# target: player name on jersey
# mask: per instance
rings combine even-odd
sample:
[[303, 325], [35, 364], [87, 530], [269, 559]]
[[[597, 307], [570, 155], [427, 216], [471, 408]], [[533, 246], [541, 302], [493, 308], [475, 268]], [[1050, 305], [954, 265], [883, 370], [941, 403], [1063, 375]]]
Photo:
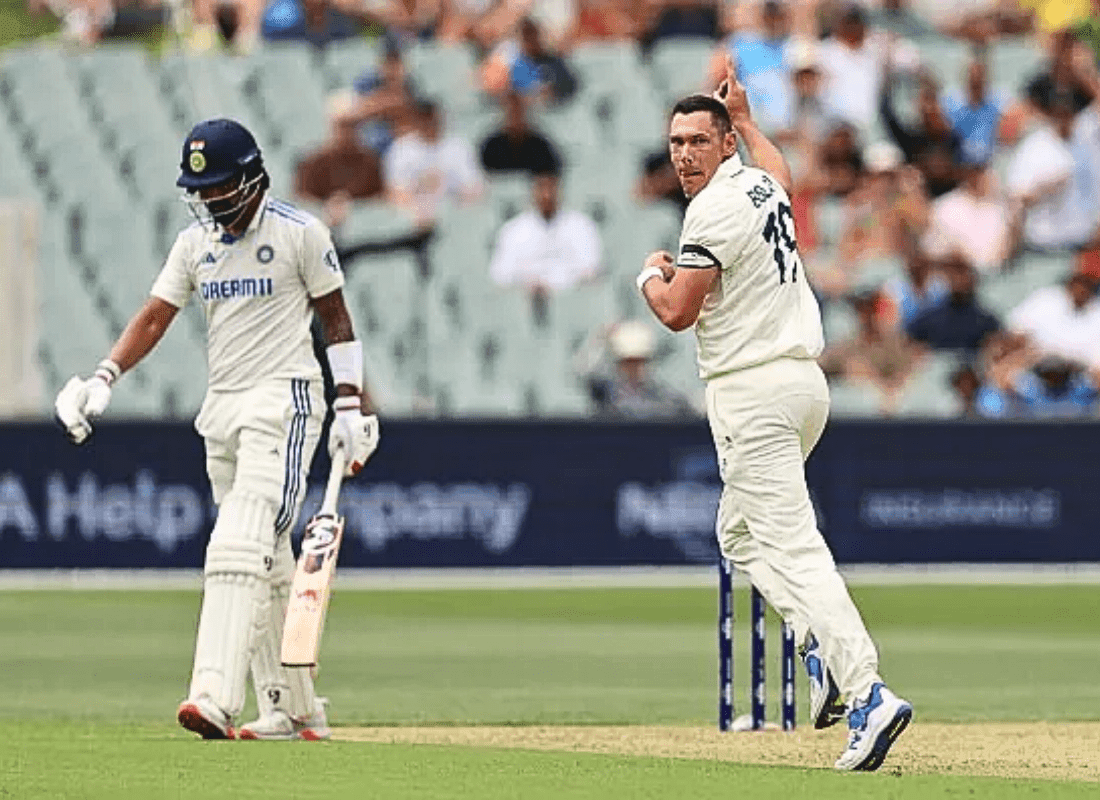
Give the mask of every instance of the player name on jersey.
[[218, 281], [204, 281], [200, 283], [200, 290], [203, 300], [222, 300], [243, 297], [259, 297], [272, 295], [274, 291], [272, 278], [241, 278], [239, 279], [226, 279]]

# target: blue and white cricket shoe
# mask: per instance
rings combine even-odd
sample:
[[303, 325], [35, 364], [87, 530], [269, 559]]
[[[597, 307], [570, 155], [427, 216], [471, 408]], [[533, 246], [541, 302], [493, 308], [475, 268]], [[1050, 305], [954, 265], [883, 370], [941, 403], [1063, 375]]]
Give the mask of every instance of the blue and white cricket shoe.
[[873, 684], [866, 701], [857, 701], [848, 715], [849, 739], [847, 748], [835, 764], [836, 768], [841, 770], [874, 771], [882, 764], [892, 745], [909, 724], [913, 711], [911, 704], [897, 696], [881, 682]]
[[807, 644], [800, 652], [809, 680], [810, 717], [816, 729], [828, 728], [840, 722], [845, 717], [846, 707], [841, 700], [838, 687], [820, 655], [820, 646], [817, 639], [810, 632]]

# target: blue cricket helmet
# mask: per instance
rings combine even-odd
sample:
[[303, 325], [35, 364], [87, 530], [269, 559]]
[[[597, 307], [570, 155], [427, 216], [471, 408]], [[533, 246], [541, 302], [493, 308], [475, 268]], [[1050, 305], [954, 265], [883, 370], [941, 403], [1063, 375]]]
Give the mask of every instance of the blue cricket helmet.
[[250, 174], [259, 174], [263, 169], [261, 152], [252, 134], [242, 124], [230, 119], [216, 118], [201, 122], [194, 126], [183, 143], [180, 171], [176, 184], [190, 192], [223, 184], [234, 178]]

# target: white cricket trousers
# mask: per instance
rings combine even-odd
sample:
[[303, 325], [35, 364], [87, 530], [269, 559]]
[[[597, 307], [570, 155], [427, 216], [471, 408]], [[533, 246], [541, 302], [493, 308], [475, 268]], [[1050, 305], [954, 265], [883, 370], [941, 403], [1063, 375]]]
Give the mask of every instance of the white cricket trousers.
[[190, 698], [208, 697], [232, 719], [243, 709], [247, 674], [251, 670], [261, 716], [279, 707], [295, 718], [313, 714], [313, 686], [307, 670], [281, 668], [278, 651], [294, 565], [289, 533], [298, 515], [306, 488], [306, 478], [321, 431], [325, 410], [321, 379], [272, 379], [243, 391], [209, 391], [194, 426], [205, 439], [207, 470], [219, 512], [207, 549], [204, 567], [204, 594], [197, 635]]
[[805, 478], [804, 463], [825, 428], [829, 406], [828, 384], [814, 360], [785, 358], [713, 378], [706, 385], [707, 410], [724, 486], [719, 506], [716, 530], [722, 554], [750, 579], [771, 606], [794, 628], [796, 642], [803, 643], [810, 631], [817, 639], [825, 662], [847, 702], [865, 695], [879, 678], [877, 651], [837, 569], [829, 548], [818, 529]]

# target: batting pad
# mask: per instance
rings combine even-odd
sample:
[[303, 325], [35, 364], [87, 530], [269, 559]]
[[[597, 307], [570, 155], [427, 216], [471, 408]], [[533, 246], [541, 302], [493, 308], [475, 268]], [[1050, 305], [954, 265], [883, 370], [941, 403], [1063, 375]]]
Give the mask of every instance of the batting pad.
[[275, 509], [261, 496], [231, 490], [224, 499], [206, 552], [204, 592], [197, 637], [190, 697], [195, 698], [205, 694], [233, 719], [243, 710], [248, 669], [260, 633], [268, 626], [270, 614], [269, 571], [272, 565]]
[[252, 674], [259, 712], [261, 718], [281, 709], [294, 719], [302, 719], [314, 714], [314, 686], [308, 667], [282, 667], [280, 659], [281, 643], [295, 565], [288, 532], [280, 536], [275, 548], [275, 555], [270, 585], [269, 623], [258, 637], [252, 661]]

